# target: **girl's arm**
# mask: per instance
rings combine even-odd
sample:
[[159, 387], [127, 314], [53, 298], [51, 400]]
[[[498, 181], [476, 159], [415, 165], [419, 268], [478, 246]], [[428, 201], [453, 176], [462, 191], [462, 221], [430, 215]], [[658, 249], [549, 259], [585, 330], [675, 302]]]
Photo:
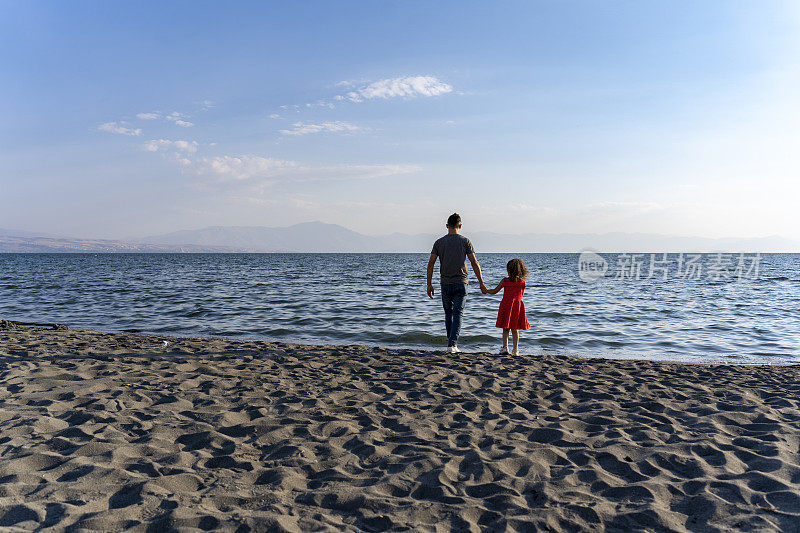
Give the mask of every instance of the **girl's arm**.
[[501, 281], [494, 289], [490, 289], [486, 292], [489, 294], [495, 295], [496, 294], [502, 289], [503, 285], [503, 281]]

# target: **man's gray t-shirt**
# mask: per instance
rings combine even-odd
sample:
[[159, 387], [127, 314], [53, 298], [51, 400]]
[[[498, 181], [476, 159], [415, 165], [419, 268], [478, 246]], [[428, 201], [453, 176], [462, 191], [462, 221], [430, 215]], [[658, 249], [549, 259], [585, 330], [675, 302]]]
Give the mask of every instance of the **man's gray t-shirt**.
[[462, 283], [468, 283], [468, 275], [466, 265], [466, 256], [475, 252], [469, 239], [459, 234], [448, 234], [435, 241], [431, 253], [438, 256], [440, 263], [440, 270], [441, 284]]

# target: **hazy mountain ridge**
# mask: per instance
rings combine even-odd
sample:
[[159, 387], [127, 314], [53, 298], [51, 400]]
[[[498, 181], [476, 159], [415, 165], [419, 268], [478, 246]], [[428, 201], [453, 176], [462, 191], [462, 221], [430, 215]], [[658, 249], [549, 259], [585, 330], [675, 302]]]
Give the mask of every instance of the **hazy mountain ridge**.
[[205, 247], [192, 245], [170, 246], [122, 241], [95, 239], [75, 239], [42, 237], [8, 236], [0, 234], [0, 253], [163, 253], [232, 252], [247, 251], [226, 247]]
[[32, 238], [60, 238], [63, 236], [59, 236], [41, 232], [33, 232], [22, 230], [9, 229], [5, 228], [0, 228], [0, 237]]
[[[274, 251], [321, 252], [428, 252], [434, 240], [444, 234], [410, 234], [396, 233], [378, 236], [365, 235], [338, 225], [319, 222], [309, 222], [286, 227], [245, 226], [241, 227], [210, 227], [197, 230], [187, 230], [145, 238], [141, 242], [157, 244], [191, 244], [207, 246], [211, 245]], [[800, 252], [800, 242], [780, 237], [725, 239], [674, 236], [638, 233], [574, 234], [540, 234], [532, 233], [517, 235], [467, 230], [463, 232], [471, 239], [478, 253], [509, 252], [578, 252], [589, 247], [602, 251], [632, 251], [655, 252], [699, 251], [706, 252], [726, 251], [735, 252]]]
[[[0, 230], [0, 252], [145, 253], [258, 252], [316, 252], [321, 253], [344, 252], [410, 252], [427, 253], [435, 239], [444, 234], [408, 234], [396, 233], [378, 236], [366, 235], [338, 225], [319, 222], [308, 222], [285, 227], [241, 226], [215, 226], [194, 230], [184, 230], [148, 237], [134, 241], [45, 237], [41, 234], [11, 235], [12, 230]], [[800, 252], [800, 242], [780, 237], [722, 239], [631, 233], [581, 234], [540, 234], [532, 233], [517, 235], [468, 230], [463, 233], [473, 241], [477, 253], [576, 252], [589, 248], [604, 252], [732, 252]]]
[[184, 230], [141, 239], [141, 243], [168, 245], [192, 244], [202, 246], [226, 246], [251, 250], [284, 252], [297, 251], [336, 252], [354, 252], [367, 250], [373, 238], [337, 225], [317, 222], [309, 222], [286, 227], [240, 226], [215, 226], [194, 230]]

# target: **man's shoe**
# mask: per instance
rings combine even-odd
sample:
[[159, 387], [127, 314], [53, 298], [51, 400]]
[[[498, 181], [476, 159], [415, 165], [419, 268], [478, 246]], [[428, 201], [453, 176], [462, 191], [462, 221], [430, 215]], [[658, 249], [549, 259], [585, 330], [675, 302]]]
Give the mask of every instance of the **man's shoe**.
[[448, 347], [449, 353], [455, 354], [461, 352], [459, 348], [455, 345]]

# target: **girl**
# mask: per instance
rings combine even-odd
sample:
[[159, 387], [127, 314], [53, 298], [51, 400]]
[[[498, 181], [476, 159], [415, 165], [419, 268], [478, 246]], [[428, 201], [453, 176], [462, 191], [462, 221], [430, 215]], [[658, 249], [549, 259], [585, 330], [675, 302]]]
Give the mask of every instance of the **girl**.
[[508, 354], [508, 340], [509, 330], [511, 330], [513, 339], [513, 355], [519, 355], [518, 345], [519, 337], [518, 329], [526, 330], [530, 328], [525, 312], [524, 304], [522, 298], [525, 289], [528, 272], [523, 262], [519, 259], [513, 259], [507, 263], [508, 277], [503, 279], [496, 288], [488, 290], [488, 294], [497, 294], [501, 289], [505, 289], [504, 293], [498, 312], [496, 327], [503, 328], [503, 346], [500, 352], [501, 355]]

